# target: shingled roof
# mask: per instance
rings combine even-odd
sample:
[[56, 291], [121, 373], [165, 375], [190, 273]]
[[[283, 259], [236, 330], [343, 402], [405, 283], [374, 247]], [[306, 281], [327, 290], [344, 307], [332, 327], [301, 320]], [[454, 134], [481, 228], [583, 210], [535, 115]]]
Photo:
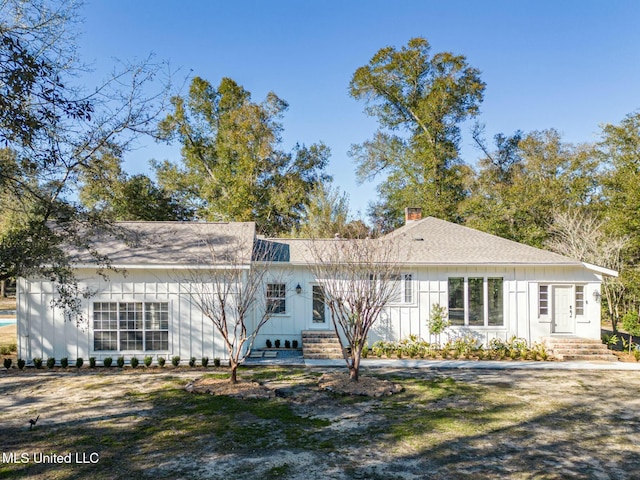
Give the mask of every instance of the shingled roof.
[[[94, 238], [93, 245], [100, 254], [108, 257], [114, 266], [130, 267], [137, 266], [177, 266], [222, 264], [231, 244], [242, 251], [238, 253], [242, 259], [259, 259], [268, 253], [272, 261], [296, 264], [308, 264], [314, 261], [312, 244], [316, 241], [322, 251], [322, 243], [348, 240], [324, 239], [320, 240], [298, 239], [272, 239], [256, 238], [254, 222], [212, 223], [188, 222], [120, 222], [116, 225], [126, 233], [125, 238], [105, 234]], [[473, 229], [431, 217], [413, 221], [375, 241], [389, 241], [399, 248], [399, 263], [417, 265], [505, 265], [550, 266], [586, 266], [582, 262], [548, 251], [532, 247]], [[77, 264], [90, 264], [96, 262], [87, 252], [69, 252]]]
[[[583, 266], [582, 262], [548, 251], [532, 247], [473, 229], [432, 217], [428, 217], [421, 220], [413, 221], [381, 238], [379, 241], [389, 242], [398, 247], [399, 263], [421, 265], [545, 265]], [[299, 264], [314, 263], [314, 247], [322, 251], [324, 243], [347, 240], [341, 239], [283, 239], [265, 239], [280, 247], [278, 251], [287, 252], [286, 258], [279, 259]]]
[[583, 266], [582, 262], [545, 250], [536, 248], [463, 226], [431, 217], [411, 222], [384, 237], [399, 244], [403, 262], [419, 264], [474, 265], [512, 264], [517, 265], [570, 265]]
[[[94, 236], [91, 242], [92, 247], [101, 255], [107, 257], [113, 266], [128, 268], [134, 266], [194, 266], [216, 264], [227, 264], [232, 249], [236, 263], [239, 258], [243, 264], [250, 264], [255, 236], [255, 224], [251, 222], [218, 222], [214, 223], [198, 222], [117, 222], [114, 230], [105, 230]], [[68, 253], [76, 264], [94, 264], [96, 259], [85, 251], [73, 250]]]

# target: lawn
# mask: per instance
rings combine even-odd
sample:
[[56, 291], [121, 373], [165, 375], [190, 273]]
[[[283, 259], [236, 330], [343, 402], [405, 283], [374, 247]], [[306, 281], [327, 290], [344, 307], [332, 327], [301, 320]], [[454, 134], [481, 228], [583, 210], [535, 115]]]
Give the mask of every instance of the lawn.
[[[506, 478], [521, 479], [609, 478], [614, 479], [636, 478], [640, 467], [640, 379], [635, 372], [392, 370], [372, 370], [365, 372], [403, 385], [403, 393], [379, 398], [345, 397], [317, 389], [317, 379], [325, 370], [262, 367], [241, 370], [241, 378], [257, 380], [276, 390], [276, 398], [247, 400], [185, 392], [184, 385], [206, 372], [199, 370], [179, 369], [68, 371], [14, 371], [0, 374], [0, 439], [5, 462], [0, 465], [0, 478], [66, 479], [175, 478], [406, 479], [458, 479]], [[71, 463], [34, 463], [40, 454], [71, 455]], [[6, 462], [10, 453], [26, 454], [27, 463]], [[40, 415], [37, 425], [30, 431], [28, 421]]]

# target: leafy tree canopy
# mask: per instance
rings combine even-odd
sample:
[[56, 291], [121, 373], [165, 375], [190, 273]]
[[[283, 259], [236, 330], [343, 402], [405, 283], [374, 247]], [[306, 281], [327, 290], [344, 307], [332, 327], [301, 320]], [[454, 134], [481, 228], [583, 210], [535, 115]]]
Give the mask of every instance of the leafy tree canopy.
[[155, 165], [160, 183], [166, 189], [187, 199], [196, 211], [198, 217], [211, 221], [255, 221], [260, 232], [271, 235], [290, 231], [298, 225], [305, 204], [315, 184], [331, 179], [324, 171], [329, 157], [329, 149], [322, 143], [307, 147], [297, 145], [291, 153], [280, 150], [282, 126], [280, 120], [289, 105], [271, 92], [262, 103], [252, 102], [250, 93], [231, 79], [223, 78], [216, 89], [203, 78], [197, 77], [192, 80], [188, 96], [172, 98], [172, 111], [160, 124], [160, 133], [168, 140], [177, 139], [182, 145], [182, 161], [180, 166], [167, 161]]
[[[350, 154], [356, 160], [358, 177], [362, 182], [386, 173], [386, 177], [379, 187], [380, 201], [372, 206], [371, 212], [375, 222], [387, 228], [397, 227], [402, 222], [402, 213], [406, 206], [422, 207], [424, 214], [460, 222], [457, 209], [459, 202], [465, 197], [464, 180], [468, 172], [459, 157], [460, 123], [478, 114], [485, 87], [478, 70], [468, 65], [465, 57], [447, 52], [431, 55], [429, 42], [423, 38], [414, 38], [398, 51], [392, 47], [383, 48], [374, 55], [368, 64], [357, 69], [350, 83], [350, 96], [366, 103], [366, 113], [378, 119], [381, 128], [372, 140], [353, 146]], [[375, 218], [381, 214], [386, 218]]]

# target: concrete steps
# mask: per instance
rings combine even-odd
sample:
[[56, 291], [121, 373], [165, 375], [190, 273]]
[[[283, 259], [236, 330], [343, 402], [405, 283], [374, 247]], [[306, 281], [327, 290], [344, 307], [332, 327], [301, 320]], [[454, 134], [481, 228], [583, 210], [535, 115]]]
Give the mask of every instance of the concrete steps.
[[343, 359], [342, 351], [340, 343], [337, 338], [334, 331], [311, 331], [302, 331], [302, 341], [303, 357], [307, 359]]
[[591, 339], [585, 339], [569, 337], [548, 337], [543, 341], [547, 347], [548, 352], [558, 359], [565, 361], [609, 361], [614, 362], [618, 361], [617, 357], [608, 350], [606, 345], [602, 344], [601, 340]]

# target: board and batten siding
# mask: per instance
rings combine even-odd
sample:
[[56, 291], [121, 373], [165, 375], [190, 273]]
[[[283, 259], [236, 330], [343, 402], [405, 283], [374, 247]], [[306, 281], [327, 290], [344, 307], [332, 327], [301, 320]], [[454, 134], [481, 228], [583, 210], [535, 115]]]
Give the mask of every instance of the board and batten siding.
[[[18, 342], [18, 356], [29, 361], [36, 357], [46, 359], [53, 356], [57, 361], [63, 357], [74, 359], [82, 357], [86, 362], [90, 356], [100, 361], [108, 356], [114, 359], [122, 354], [128, 360], [134, 355], [141, 361], [146, 354], [152, 356], [155, 363], [160, 355], [170, 360], [172, 356], [180, 356], [182, 362], [187, 362], [191, 356], [199, 360], [205, 356], [212, 358], [227, 358], [224, 342], [210, 320], [203, 315], [176, 279], [181, 277], [178, 273], [163, 271], [129, 270], [125, 276], [109, 271], [109, 280], [105, 281], [93, 271], [79, 270], [77, 274], [80, 288], [88, 288], [95, 292], [91, 298], [82, 301], [82, 310], [86, 321], [78, 326], [75, 321], [65, 320], [62, 310], [52, 307], [51, 302], [55, 294], [55, 286], [49, 281], [20, 279], [17, 288]], [[164, 351], [140, 351], [130, 352], [108, 351], [93, 351], [93, 305], [98, 302], [167, 302], [169, 310], [168, 348]]]
[[[130, 269], [125, 276], [111, 271], [107, 282], [91, 270], [79, 270], [77, 274], [80, 288], [87, 287], [96, 292], [93, 297], [83, 301], [84, 316], [89, 321], [81, 326], [64, 319], [62, 312], [50, 306], [55, 294], [55, 286], [47, 281], [19, 279], [17, 295], [18, 337], [18, 356], [28, 361], [34, 358], [67, 357], [72, 361], [79, 357], [86, 360], [93, 356], [99, 361], [110, 355], [114, 360], [123, 353], [127, 360], [134, 355], [141, 361], [145, 355], [168, 358], [178, 355], [184, 363], [191, 357], [227, 358], [223, 340], [209, 319], [205, 317], [191, 300], [180, 280], [186, 276], [177, 271]], [[388, 305], [370, 333], [369, 345], [378, 340], [401, 340], [413, 335], [431, 342], [427, 324], [433, 303], [448, 307], [448, 279], [452, 277], [503, 278], [504, 326], [451, 327], [441, 337], [442, 342], [459, 336], [472, 335], [485, 345], [493, 338], [507, 339], [513, 336], [524, 338], [529, 342], [539, 341], [553, 334], [553, 321], [550, 315], [543, 317], [539, 315], [539, 287], [546, 284], [549, 288], [569, 286], [573, 295], [577, 284], [584, 288], [584, 316], [575, 319], [575, 336], [587, 338], [600, 338], [600, 305], [594, 298], [594, 291], [600, 291], [602, 277], [583, 267], [466, 266], [408, 266], [401, 271], [412, 275], [412, 302]], [[159, 352], [93, 351], [93, 306], [94, 302], [168, 302], [169, 313], [168, 350]], [[286, 283], [286, 310], [284, 314], [273, 316], [257, 336], [255, 348], [263, 348], [267, 340], [301, 341], [301, 331], [315, 329], [333, 330], [330, 318], [322, 325], [312, 323], [312, 287], [319, 284], [306, 266], [274, 266], [273, 276], [266, 275], [265, 282]], [[259, 316], [259, 312], [253, 311], [248, 324], [253, 327]], [[298, 284], [302, 292], [295, 292]]]

